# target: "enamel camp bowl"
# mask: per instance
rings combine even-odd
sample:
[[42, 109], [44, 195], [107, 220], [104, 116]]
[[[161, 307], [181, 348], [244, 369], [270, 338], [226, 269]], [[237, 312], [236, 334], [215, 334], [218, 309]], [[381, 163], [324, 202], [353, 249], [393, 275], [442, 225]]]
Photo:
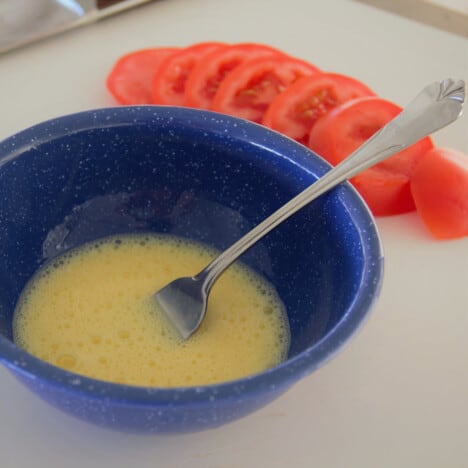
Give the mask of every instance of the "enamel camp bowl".
[[265, 405], [323, 364], [347, 342], [366, 318], [378, 294], [382, 279], [382, 250], [374, 221], [363, 201], [349, 184], [343, 184], [305, 207], [273, 231], [243, 255], [242, 261], [267, 278], [276, 288], [287, 310], [291, 333], [291, 342], [287, 360], [274, 368], [239, 380], [199, 387], [175, 388], [140, 387], [110, 383], [81, 376], [41, 361], [16, 346], [12, 337], [12, 317], [16, 302], [25, 284], [40, 266], [60, 253], [94, 239], [120, 233], [148, 232], [169, 233], [200, 241], [221, 250], [226, 248], [270, 214], [329, 170], [329, 165], [306, 148], [279, 134], [255, 124], [215, 113], [185, 108], [143, 106], [102, 109], [65, 116], [36, 125], [0, 142], [0, 359], [16, 378], [46, 402], [72, 415], [98, 425], [124, 431], [163, 433], [195, 431], [218, 426], [246, 415]]

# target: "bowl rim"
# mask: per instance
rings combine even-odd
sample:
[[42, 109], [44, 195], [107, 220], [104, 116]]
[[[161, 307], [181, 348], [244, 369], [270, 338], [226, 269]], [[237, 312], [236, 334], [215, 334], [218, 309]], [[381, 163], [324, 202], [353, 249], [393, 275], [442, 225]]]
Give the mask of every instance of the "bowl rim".
[[[4, 337], [0, 335], [0, 361], [12, 371], [26, 378], [39, 379], [63, 391], [78, 393], [91, 399], [106, 399], [132, 405], [141, 404], [159, 406], [165, 406], [176, 401], [180, 404], [191, 404], [223, 399], [239, 399], [242, 395], [266, 392], [276, 393], [280, 388], [286, 388], [323, 365], [336, 354], [364, 323], [378, 298], [382, 286], [384, 261], [382, 242], [373, 216], [360, 194], [346, 181], [338, 188], [340, 201], [358, 229], [363, 257], [363, 270], [357, 293], [340, 320], [323, 338], [302, 352], [265, 371], [236, 380], [202, 386], [180, 387], [147, 387], [127, 385], [98, 380], [70, 372], [43, 361], [26, 352]], [[101, 107], [64, 115], [38, 123], [0, 141], [0, 166], [38, 145], [62, 136], [96, 128], [124, 126], [136, 124], [149, 125], [160, 121], [215, 133], [234, 140], [240, 140], [250, 145], [262, 145], [279, 157], [288, 159], [290, 163], [300, 166], [302, 170], [318, 178], [332, 167], [319, 156], [304, 146], [281, 134], [255, 123], [215, 112], [174, 106], [144, 106]]]

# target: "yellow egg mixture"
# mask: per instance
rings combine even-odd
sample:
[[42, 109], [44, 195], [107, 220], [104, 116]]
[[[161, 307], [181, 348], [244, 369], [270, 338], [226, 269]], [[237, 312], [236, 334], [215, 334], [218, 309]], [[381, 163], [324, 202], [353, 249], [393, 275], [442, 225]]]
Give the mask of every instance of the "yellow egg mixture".
[[158, 313], [149, 298], [156, 291], [175, 278], [196, 274], [215, 256], [214, 252], [201, 245], [173, 237], [150, 235], [125, 235], [96, 241], [57, 258], [41, 269], [27, 285], [18, 303], [14, 320], [14, 339], [18, 345], [39, 358], [82, 375], [113, 382], [146, 386], [186, 386], [201, 385], [231, 380], [262, 371], [281, 362], [286, 356], [289, 344], [289, 327], [283, 306], [273, 286], [244, 266], [232, 265], [220, 278], [212, 289], [207, 314], [199, 330], [187, 341], [181, 342], [162, 314]]

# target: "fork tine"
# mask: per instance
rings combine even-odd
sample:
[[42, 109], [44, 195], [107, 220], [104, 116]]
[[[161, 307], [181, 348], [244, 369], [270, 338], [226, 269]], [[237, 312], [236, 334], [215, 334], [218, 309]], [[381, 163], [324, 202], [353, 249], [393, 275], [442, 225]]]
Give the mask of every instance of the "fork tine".
[[184, 340], [191, 336], [194, 331], [198, 328], [205, 315], [207, 298], [199, 284], [200, 280], [195, 277], [184, 277], [175, 280], [156, 293], [153, 298], [159, 309], [168, 320], [171, 325], [177, 332], [180, 337]]

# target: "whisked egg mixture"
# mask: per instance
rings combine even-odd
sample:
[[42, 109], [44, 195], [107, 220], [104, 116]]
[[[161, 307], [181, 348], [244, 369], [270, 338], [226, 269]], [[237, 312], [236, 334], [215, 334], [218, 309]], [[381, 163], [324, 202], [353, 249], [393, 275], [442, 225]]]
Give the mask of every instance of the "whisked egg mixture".
[[50, 363], [82, 375], [102, 380], [132, 385], [166, 387], [203, 385], [232, 380], [260, 372], [277, 364], [286, 358], [289, 345], [289, 327], [284, 307], [274, 288], [264, 279], [245, 266], [233, 265], [219, 279], [211, 292], [207, 314], [199, 330], [187, 341], [182, 342], [163, 316], [149, 299], [153, 293], [175, 278], [198, 273], [217, 253], [202, 245], [175, 237], [159, 235], [125, 235], [102, 239], [71, 251], [55, 259], [40, 269], [27, 285], [18, 302], [14, 319], [14, 338], [16, 343], [30, 353]]

